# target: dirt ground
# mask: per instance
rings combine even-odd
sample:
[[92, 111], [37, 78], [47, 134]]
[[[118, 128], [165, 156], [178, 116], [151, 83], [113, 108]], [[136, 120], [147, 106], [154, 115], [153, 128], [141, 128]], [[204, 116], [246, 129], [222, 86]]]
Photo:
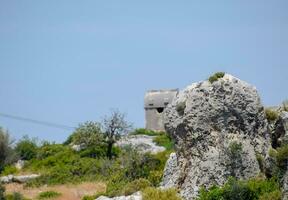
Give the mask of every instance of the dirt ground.
[[48, 186], [44, 186], [37, 188], [25, 188], [24, 189], [23, 184], [13, 183], [5, 185], [6, 191], [7, 194], [15, 192], [18, 192], [25, 196], [24, 197], [32, 199], [36, 199], [39, 193], [46, 191], [55, 191], [61, 193], [61, 197], [53, 198], [56, 200], [81, 200], [83, 196], [88, 195], [93, 195], [100, 192], [105, 192], [107, 186], [103, 183], [85, 182], [77, 185], [64, 185]]

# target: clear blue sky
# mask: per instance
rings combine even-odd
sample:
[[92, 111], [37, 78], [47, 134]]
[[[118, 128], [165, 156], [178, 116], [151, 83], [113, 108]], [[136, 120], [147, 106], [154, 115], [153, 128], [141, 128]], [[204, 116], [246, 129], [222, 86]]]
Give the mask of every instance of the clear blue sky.
[[[287, 98], [288, 72], [288, 1], [249, 0], [233, 1], [224, 0], [198, 1], [91, 1], [53, 0], [46, 1], [32, 0], [23, 1], [0, 0], [0, 112], [30, 118], [74, 126], [87, 120], [99, 120], [113, 108], [117, 108], [121, 111], [127, 113], [127, 119], [134, 123], [134, 127], [144, 127], [143, 95], [147, 89], [182, 88], [193, 82], [205, 79], [214, 71], [226, 71], [256, 86], [265, 105], [275, 105]], [[71, 132], [0, 117], [0, 126], [9, 129], [14, 138], [18, 138], [25, 134], [42, 139], [63, 141]]]

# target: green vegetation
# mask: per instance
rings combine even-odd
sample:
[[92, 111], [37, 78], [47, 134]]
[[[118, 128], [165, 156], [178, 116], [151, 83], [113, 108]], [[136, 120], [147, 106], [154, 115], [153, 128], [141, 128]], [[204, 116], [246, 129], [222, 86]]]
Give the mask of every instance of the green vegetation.
[[143, 193], [143, 200], [181, 200], [181, 199], [178, 195], [176, 190], [172, 189], [162, 190], [150, 187], [145, 189], [144, 188], [142, 195]]
[[276, 149], [270, 149], [269, 154], [274, 160], [275, 161], [275, 165], [273, 167], [272, 172], [272, 176], [276, 178], [279, 182], [281, 180], [287, 169], [288, 155], [288, 144], [284, 144]]
[[24, 199], [23, 195], [17, 192], [12, 193], [14, 194], [10, 194], [6, 195], [5, 200], [29, 200], [25, 198]]
[[276, 121], [279, 117], [279, 113], [276, 111], [272, 109], [267, 108], [266, 110], [265, 108], [265, 114], [268, 121], [271, 122]]
[[1, 176], [5, 176], [11, 174], [17, 174], [18, 171], [16, 167], [12, 165], [7, 165], [9, 166], [6, 166], [0, 174]]
[[4, 194], [5, 190], [4, 186], [1, 184], [1, 181], [0, 184], [0, 200], [5, 200]]
[[140, 129], [135, 129], [134, 131], [129, 134], [132, 135], [142, 135], [155, 136], [159, 135], [159, 132], [154, 131], [145, 129], [143, 128], [138, 128]]
[[1, 173], [5, 166], [6, 166], [13, 163], [16, 159], [16, 154], [12, 147], [13, 141], [10, 139], [9, 134], [9, 133], [0, 127], [0, 173]]
[[223, 72], [216, 72], [216, 73], [209, 77], [209, 79], [208, 79], [210, 83], [212, 83], [216, 81], [220, 78], [224, 77], [225, 73]]
[[40, 200], [47, 199], [53, 199], [58, 197], [61, 196], [61, 193], [60, 193], [53, 191], [44, 191], [46, 192], [42, 192], [38, 195], [38, 199]]
[[186, 106], [186, 101], [182, 102], [181, 102], [176, 105], [176, 110], [178, 114], [182, 116], [184, 113]]
[[163, 132], [159, 132], [157, 136], [153, 139], [153, 143], [154, 141], [157, 145], [162, 146], [166, 148], [166, 150], [172, 150], [174, 147], [174, 143], [170, 136], [167, 133]]
[[200, 195], [198, 199], [199, 200], [248, 200], [267, 199], [266, 197], [270, 197], [268, 199], [281, 200], [281, 193], [279, 184], [273, 179], [267, 180], [259, 178], [251, 179], [248, 181], [238, 181], [234, 178], [230, 178], [226, 184], [222, 187], [217, 186], [213, 186], [206, 191], [203, 187], [200, 191]]
[[257, 161], [259, 165], [259, 167], [262, 173], [264, 172], [264, 166], [265, 162], [264, 164], [264, 158], [261, 154], [257, 153], [256, 156]]
[[130, 195], [136, 192], [144, 189], [148, 187], [152, 186], [150, 182], [148, 180], [142, 178], [135, 180], [131, 182], [126, 185], [125, 186], [122, 191], [124, 192], [122, 192], [125, 196]]
[[16, 146], [15, 150], [19, 157], [24, 160], [30, 160], [36, 157], [37, 151], [38, 149], [36, 139], [31, 139], [27, 136], [24, 136], [16, 145]]
[[80, 124], [79, 126], [67, 140], [65, 143], [65, 144], [69, 144], [71, 143], [76, 145], [80, 145], [84, 147], [84, 148], [88, 148], [94, 146], [96, 146], [102, 143], [103, 141], [103, 135], [101, 132], [101, 125], [97, 122], [88, 121], [83, 124]]

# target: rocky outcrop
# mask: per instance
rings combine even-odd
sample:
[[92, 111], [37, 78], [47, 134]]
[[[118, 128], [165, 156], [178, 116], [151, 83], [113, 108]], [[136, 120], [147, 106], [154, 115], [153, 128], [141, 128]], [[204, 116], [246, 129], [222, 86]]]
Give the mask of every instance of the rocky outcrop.
[[118, 146], [124, 147], [125, 146], [131, 146], [139, 151], [143, 153], [147, 153], [148, 152], [154, 154], [164, 151], [165, 151], [165, 148], [161, 146], [155, 145], [157, 144], [153, 142], [154, 136], [140, 135], [129, 135], [120, 139], [116, 144]]
[[[222, 185], [226, 182], [229, 176], [233, 176], [240, 179], [248, 179], [259, 174], [261, 170], [261, 165], [265, 167], [265, 163], [258, 163], [262, 160], [268, 160], [268, 150], [270, 146], [270, 138], [267, 121], [265, 117], [264, 110], [259, 97], [256, 88], [226, 73], [225, 76], [212, 83], [205, 81], [192, 84], [178, 94], [170, 105], [164, 110], [164, 122], [166, 131], [174, 138], [177, 156], [173, 158], [174, 164], [167, 164], [164, 174], [163, 187], [170, 187], [174, 185], [179, 188], [184, 199], [194, 199], [197, 195], [198, 190], [201, 186], [208, 187], [215, 184]], [[176, 181], [174, 175], [179, 169], [179, 174]], [[170, 173], [172, 181], [167, 181]], [[171, 167], [176, 163], [177, 167]], [[176, 169], [175, 173], [170, 171]]]
[[21, 175], [17, 176], [11, 175], [0, 177], [0, 182], [3, 183], [9, 183], [14, 182], [21, 183], [25, 183], [31, 180], [39, 177], [41, 175], [36, 174], [32, 174], [30, 175]]
[[288, 143], [288, 112], [284, 111], [278, 111], [280, 112], [279, 117], [276, 122], [272, 122], [270, 123], [270, 127], [272, 134], [272, 144], [273, 148], [275, 148], [279, 147], [283, 144], [284, 144]]
[[109, 198], [110, 197], [102, 196], [99, 197], [95, 200], [142, 200], [142, 196], [140, 192], [137, 192], [133, 194], [128, 196], [121, 196]]

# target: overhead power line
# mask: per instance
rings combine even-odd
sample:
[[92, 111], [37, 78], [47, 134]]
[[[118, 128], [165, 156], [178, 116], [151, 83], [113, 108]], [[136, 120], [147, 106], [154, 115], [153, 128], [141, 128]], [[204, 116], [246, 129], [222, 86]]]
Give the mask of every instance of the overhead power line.
[[59, 124], [50, 122], [37, 120], [29, 118], [22, 117], [8, 114], [2, 113], [0, 113], [0, 116], [3, 117], [17, 120], [22, 121], [23, 121], [36, 124], [41, 125], [57, 128], [61, 129], [70, 130], [74, 130], [75, 128], [75, 127]]

